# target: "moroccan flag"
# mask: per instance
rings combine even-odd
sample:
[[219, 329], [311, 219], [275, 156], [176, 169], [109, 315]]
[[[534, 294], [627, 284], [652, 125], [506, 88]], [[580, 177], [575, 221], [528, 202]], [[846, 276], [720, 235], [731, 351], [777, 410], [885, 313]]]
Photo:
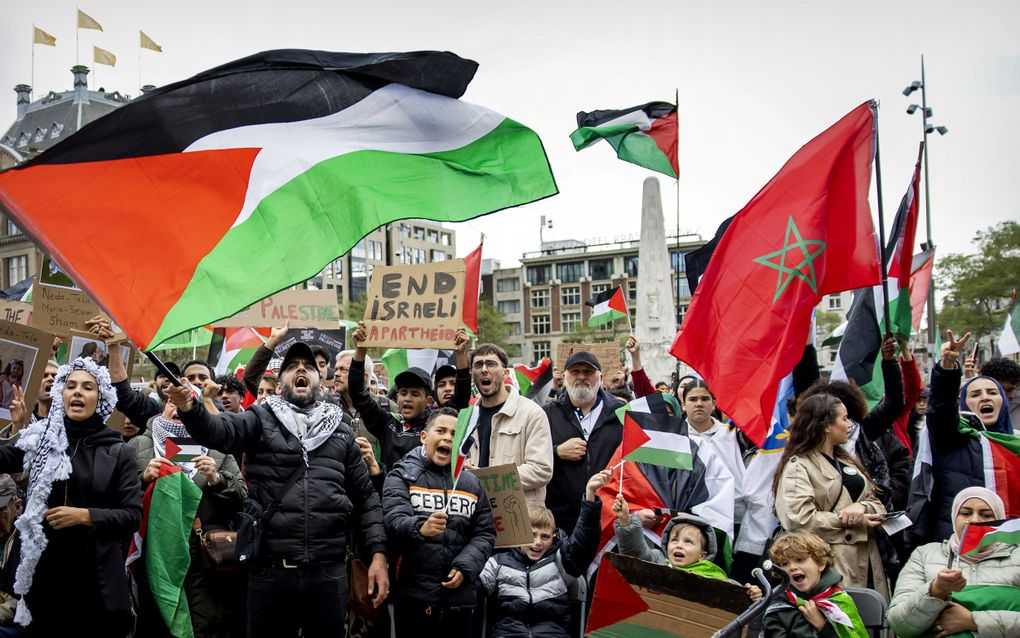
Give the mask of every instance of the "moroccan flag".
[[[690, 441], [687, 435], [677, 432], [674, 423], [678, 419], [667, 414], [630, 410], [624, 414], [624, 459], [658, 466], [684, 470], [690, 470], [694, 466]], [[628, 428], [636, 428], [637, 432], [628, 447]]]
[[244, 327], [240, 328], [218, 328], [212, 329], [212, 335], [209, 342], [206, 360], [213, 368], [217, 375], [232, 373], [240, 366], [247, 364], [259, 346], [263, 345], [271, 332], [271, 328], [257, 328]]
[[[885, 391], [880, 361], [880, 351], [885, 329], [883, 290], [880, 286], [854, 291], [854, 302], [848, 315], [847, 324], [831, 374], [832, 380], [853, 380], [861, 387], [871, 408], [880, 401]], [[924, 147], [922, 142], [910, 185], [902, 199], [890, 233], [886, 251], [887, 286], [889, 302], [890, 326], [894, 334], [910, 337], [913, 317], [910, 287], [918, 212], [920, 170]]]
[[464, 299], [462, 306], [462, 321], [472, 336], [477, 337], [478, 331], [478, 307], [481, 271], [482, 242], [478, 247], [464, 258], [466, 269], [465, 276]]
[[698, 371], [718, 398], [718, 405], [759, 446], [766, 437], [780, 379], [790, 372], [802, 356], [812, 324], [812, 310], [829, 293], [873, 285], [881, 281], [877, 245], [868, 203], [874, 144], [874, 103], [867, 101], [799, 150], [758, 194], [735, 216], [711, 259], [671, 349], [672, 354]]
[[1006, 317], [1005, 324], [997, 342], [997, 346], [1001, 356], [1008, 356], [1020, 352], [1020, 303], [1014, 302]]
[[[154, 347], [167, 338], [229, 316], [263, 298], [317, 274], [326, 263], [349, 251], [364, 235], [382, 225], [407, 217], [461, 221], [556, 194], [557, 190], [540, 140], [533, 131], [488, 109], [459, 101], [478, 65], [448, 52], [355, 54], [282, 49], [256, 54], [155, 90], [88, 125], [39, 156], [0, 175], [0, 213], [8, 214], [96, 300], [143, 350]], [[109, 245], [134, 246], [140, 237], [160, 239], [151, 250], [109, 250]]]
[[928, 300], [929, 288], [931, 283], [934, 260], [934, 250], [930, 249], [914, 255], [912, 263], [912, 271], [910, 281], [910, 295], [912, 311], [912, 329], [915, 331], [919, 330], [924, 308]]
[[458, 419], [453, 442], [453, 452], [454, 458], [450, 465], [452, 478], [455, 486], [460, 474], [463, 470], [464, 463], [472, 445], [472, 436], [477, 428], [479, 413], [475, 407], [470, 407], [459, 410]]
[[994, 543], [1020, 544], [1020, 518], [1013, 518], [1008, 520], [992, 521], [984, 523], [967, 525], [964, 531], [960, 546], [960, 554], [967, 554]]
[[38, 27], [33, 27], [33, 44], [41, 44], [49, 46], [56, 46], [56, 37], [51, 35]]
[[589, 327], [593, 327], [614, 321], [619, 318], [628, 317], [627, 306], [622, 287], [618, 287], [597, 294], [585, 303], [592, 308], [592, 313], [588, 321]]
[[134, 534], [126, 563], [129, 568], [144, 552], [146, 573], [153, 598], [170, 633], [177, 638], [194, 637], [188, 603], [184, 588], [184, 579], [191, 563], [189, 541], [196, 512], [202, 496], [201, 490], [174, 465], [161, 465], [158, 479], [148, 486], [143, 497], [143, 518], [138, 531]]
[[548, 397], [553, 385], [553, 368], [552, 361], [546, 356], [533, 369], [522, 364], [514, 366], [514, 370], [520, 394], [539, 403], [540, 405], [544, 404], [544, 399]]
[[570, 138], [576, 150], [579, 151], [604, 138], [616, 151], [619, 159], [638, 165], [674, 178], [678, 177], [678, 130], [677, 105], [665, 102], [651, 102], [646, 104], [621, 110], [601, 110], [588, 113], [582, 111], [577, 114], [578, 129], [571, 133]]

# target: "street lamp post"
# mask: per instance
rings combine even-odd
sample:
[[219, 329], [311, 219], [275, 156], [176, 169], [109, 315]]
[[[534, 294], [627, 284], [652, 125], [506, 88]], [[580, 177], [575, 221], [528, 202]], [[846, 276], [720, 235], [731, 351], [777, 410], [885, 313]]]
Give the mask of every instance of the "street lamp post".
[[[922, 129], [924, 145], [924, 175], [926, 224], [927, 240], [923, 248], [927, 250], [934, 250], [935, 246], [933, 240], [930, 201], [930, 189], [928, 163], [929, 150], [928, 141], [928, 133], [937, 132], [941, 135], [948, 133], [948, 128], [944, 126], [938, 126], [928, 123], [933, 111], [928, 105], [926, 93], [927, 88], [923, 54], [921, 60], [921, 80], [913, 82], [902, 91], [905, 96], [909, 96], [919, 88], [921, 92], [922, 102], [919, 109], [918, 104], [911, 104], [907, 109], [908, 115], [920, 110], [922, 117]], [[928, 336], [927, 348], [931, 364], [936, 360], [935, 343], [938, 327], [935, 306], [935, 288], [933, 280], [929, 285], [928, 300], [928, 324], [927, 328]]]

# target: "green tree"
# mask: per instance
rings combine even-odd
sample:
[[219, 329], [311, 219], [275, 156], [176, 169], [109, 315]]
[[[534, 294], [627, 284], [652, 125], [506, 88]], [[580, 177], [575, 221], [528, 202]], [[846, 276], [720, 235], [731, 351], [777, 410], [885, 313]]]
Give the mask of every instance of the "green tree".
[[998, 335], [1008, 310], [1011, 292], [1020, 282], [1020, 223], [1007, 221], [982, 231], [978, 231], [972, 241], [979, 249], [973, 254], [949, 254], [938, 260], [936, 272], [937, 291], [946, 293], [937, 319], [941, 330], [951, 329], [958, 335], [970, 330], [978, 338]]
[[512, 350], [509, 339], [510, 330], [504, 319], [503, 315], [499, 313], [493, 304], [487, 300], [481, 299], [478, 305], [478, 342], [492, 343], [508, 351]]

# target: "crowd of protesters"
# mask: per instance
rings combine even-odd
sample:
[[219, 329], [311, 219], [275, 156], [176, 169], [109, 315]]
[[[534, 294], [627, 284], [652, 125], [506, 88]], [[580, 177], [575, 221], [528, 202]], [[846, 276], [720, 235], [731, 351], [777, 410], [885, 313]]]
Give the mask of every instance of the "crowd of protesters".
[[[1020, 548], [1000, 542], [960, 557], [964, 525], [1006, 518], [1003, 501], [986, 486], [981, 443], [957, 425], [1011, 435], [1020, 365], [1002, 358], [977, 366], [962, 355], [969, 338], [948, 335], [927, 389], [907, 348], [890, 337], [881, 345], [882, 399], [872, 408], [856, 384], [823, 379], [811, 346], [797, 368], [788, 437], [765, 500], [747, 477], [759, 450], [718, 408], [710, 386], [696, 377], [652, 384], [642, 365], [640, 345], [633, 336], [625, 343], [630, 363], [610, 378], [592, 352], [575, 351], [555, 371], [552, 393], [530, 400], [519, 393], [506, 352], [493, 344], [470, 344], [464, 330], [457, 334], [452, 365], [402, 371], [380, 389], [361, 325], [349, 334], [353, 347], [334, 356], [299, 341], [277, 354], [288, 328], [275, 328], [244, 369], [243, 378], [216, 374], [207, 361], [167, 362], [147, 393], [133, 389], [116, 346], [102, 366], [88, 357], [47, 365], [35, 406], [28, 406], [19, 383], [2, 389], [13, 423], [0, 457], [0, 636], [171, 636], [176, 625], [151, 583], [166, 576], [143, 561], [126, 571], [128, 545], [141, 526], [145, 490], [169, 471], [182, 471], [201, 491], [194, 523], [186, 522], [190, 565], [182, 586], [193, 636], [483, 636], [501, 636], [567, 636], [577, 630], [578, 583], [595, 573], [603, 538], [602, 508], [611, 509], [617, 551], [707, 578], [722, 579], [745, 587], [749, 605], [763, 596], [749, 572], [769, 557], [790, 575], [790, 587], [770, 601], [764, 623], [766, 636], [857, 636], [862, 621], [842, 587], [870, 588], [891, 602], [889, 620], [895, 633], [908, 637], [969, 631], [979, 636], [1020, 636], [1020, 613], [1008, 599], [1020, 593]], [[667, 416], [671, 432], [690, 441], [691, 469], [636, 464], [665, 507], [629, 503], [612, 482], [624, 430], [620, 409], [636, 398], [655, 396], [647, 408]], [[496, 527], [483, 484], [469, 470], [515, 464], [526, 497], [533, 541], [516, 549], [495, 549]], [[906, 529], [888, 534], [883, 523], [902, 516], [922, 455], [932, 468], [930, 494]], [[466, 472], [452, 478], [459, 410], [474, 405], [475, 429], [464, 450]], [[1005, 588], [1004, 599], [981, 607], [965, 595], [975, 584]], [[110, 324], [99, 317], [88, 324], [102, 340], [114, 337]], [[105, 424], [115, 410], [126, 418], [119, 434]], [[843, 609], [847, 624], [837, 632], [830, 608]], [[754, 537], [765, 519], [773, 521], [770, 539]], [[184, 440], [192, 453], [179, 455]]]

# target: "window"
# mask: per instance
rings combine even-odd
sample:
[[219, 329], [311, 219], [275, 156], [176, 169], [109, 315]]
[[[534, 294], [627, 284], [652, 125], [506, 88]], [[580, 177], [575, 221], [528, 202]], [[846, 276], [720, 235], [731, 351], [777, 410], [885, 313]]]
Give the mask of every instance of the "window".
[[532, 285], [536, 285], [549, 284], [551, 277], [551, 269], [549, 265], [543, 265], [539, 266], [527, 266], [527, 280]]
[[551, 342], [547, 341], [537, 341], [533, 343], [533, 361], [541, 361], [543, 358], [551, 356]]
[[441, 244], [445, 246], [451, 246], [451, 235], [445, 232], [441, 234]]
[[548, 308], [550, 305], [550, 291], [547, 289], [531, 290], [531, 308]]
[[638, 286], [636, 281], [629, 281], [628, 284], [628, 302], [630, 307], [634, 307], [634, 303], [637, 299], [637, 290]]
[[403, 223], [399, 224], [399, 233], [401, 237], [406, 238], [410, 238], [411, 234], [411, 229], [410, 225]]
[[532, 315], [532, 333], [542, 335], [551, 333], [551, 317], [548, 315]]
[[674, 272], [682, 273], [686, 272], [685, 253], [675, 250], [671, 251], [671, 267]]
[[589, 275], [593, 280], [610, 279], [613, 273], [613, 259], [599, 259], [597, 260], [589, 260]]
[[60, 135], [65, 125], [57, 123], [54, 123], [50, 128], [50, 139], [56, 139]]
[[836, 361], [838, 354], [838, 349], [834, 349], [829, 352], [829, 363], [833, 365]]
[[430, 228], [427, 232], [428, 241], [432, 243], [439, 244], [439, 234], [437, 230], [431, 230]]
[[689, 306], [688, 302], [683, 304], [679, 304], [679, 316], [678, 318], [681, 323], [686, 315]]
[[432, 262], [438, 262], [447, 260], [447, 255], [444, 251], [440, 250], [430, 250]]
[[624, 257], [624, 265], [625, 271], [628, 277], [638, 277], [638, 255], [631, 255]]
[[829, 310], [842, 310], [841, 296], [837, 294], [838, 295], [830, 295], [828, 300], [828, 304]]
[[557, 277], [561, 282], [570, 283], [579, 282], [584, 273], [584, 266], [583, 262], [558, 263], [556, 266]]
[[581, 319], [581, 312], [564, 312], [562, 315], [562, 332], [565, 333], [573, 332], [580, 325]]
[[690, 288], [689, 283], [686, 277], [680, 277], [678, 281], [679, 281], [679, 295], [681, 298], [686, 297], [691, 297], [691, 292]]
[[592, 295], [594, 296], [601, 293], [605, 292], [610, 289], [610, 284], [592, 284]]
[[521, 304], [520, 300], [508, 300], [506, 301], [499, 301], [497, 304], [497, 308], [498, 312], [505, 315], [508, 314], [516, 314], [521, 312]]
[[419, 227], [415, 226], [413, 229], [413, 238], [419, 240], [425, 240], [425, 230], [423, 227]]
[[519, 291], [519, 280], [516, 278], [502, 278], [497, 280], [496, 285], [496, 290], [501, 293]]
[[7, 219], [5, 227], [7, 235], [15, 235], [21, 232], [11, 219]]
[[47, 132], [41, 128], [37, 127], [37, 129], [34, 138], [34, 142], [39, 142], [43, 141], [46, 137]]
[[27, 276], [27, 255], [22, 255], [7, 259], [8, 285], [13, 285], [24, 280]]
[[364, 259], [366, 256], [366, 242], [363, 238], [362, 240], [358, 242], [352, 250], [352, 257]]
[[522, 334], [520, 322], [505, 322], [508, 329], [508, 334], [511, 336], [518, 336]]
[[580, 287], [575, 286], [561, 288], [561, 304], [565, 306], [576, 306], [581, 304], [581, 294]]

